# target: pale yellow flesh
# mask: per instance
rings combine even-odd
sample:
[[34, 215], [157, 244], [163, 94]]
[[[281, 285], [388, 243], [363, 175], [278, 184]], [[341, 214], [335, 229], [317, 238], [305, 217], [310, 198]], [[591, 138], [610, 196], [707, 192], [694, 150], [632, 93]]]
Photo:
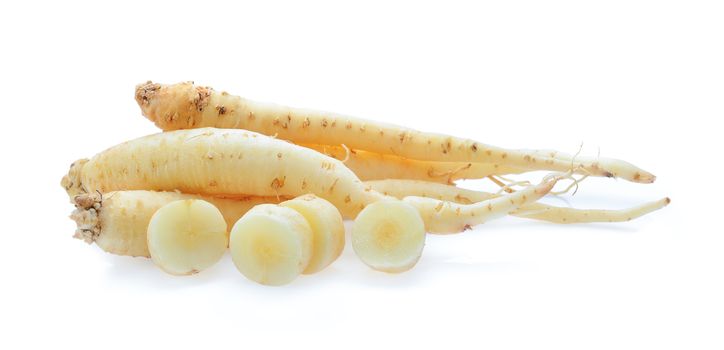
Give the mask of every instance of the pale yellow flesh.
[[244, 215], [233, 227], [230, 234], [230, 242], [229, 246], [233, 262], [239, 271], [246, 277], [251, 280], [264, 285], [277, 286], [290, 283], [305, 270], [311, 258], [313, 236], [311, 228], [303, 216], [293, 209], [269, 204], [257, 206]]
[[355, 252], [362, 261], [373, 269], [386, 272], [400, 272], [408, 270], [413, 267], [420, 258], [425, 240], [425, 231], [424, 222], [415, 208], [405, 202], [389, 200], [377, 202], [369, 205], [361, 212], [355, 220], [352, 230], [352, 244]]
[[193, 274], [208, 268], [220, 260], [227, 248], [227, 225], [220, 211], [210, 203], [202, 200], [182, 200], [172, 202], [163, 206], [153, 215], [149, 224], [147, 233], [148, 247], [153, 262], [163, 270], [174, 275], [186, 275]]
[[342, 252], [345, 242], [345, 232], [343, 219], [339, 211], [329, 202], [313, 195], [306, 195], [291, 200], [280, 203], [281, 206], [290, 208], [300, 213], [306, 220], [309, 224], [313, 235], [313, 245], [311, 258], [306, 268], [302, 273], [309, 274], [319, 272], [336, 260]]

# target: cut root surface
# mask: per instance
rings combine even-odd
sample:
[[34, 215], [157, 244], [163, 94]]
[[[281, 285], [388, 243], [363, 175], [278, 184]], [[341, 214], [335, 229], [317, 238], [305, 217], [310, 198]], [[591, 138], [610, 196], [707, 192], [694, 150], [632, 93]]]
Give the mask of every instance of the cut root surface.
[[425, 225], [417, 210], [409, 204], [399, 201], [390, 200], [377, 202], [369, 205], [361, 212], [355, 220], [352, 231], [352, 242], [355, 253], [364, 263], [376, 270], [393, 273], [406, 271], [413, 267], [420, 258], [425, 242]]
[[293, 209], [276, 205], [264, 204], [253, 208], [238, 221], [231, 230], [229, 247], [231, 252], [232, 259], [238, 270], [249, 279], [264, 285], [276, 286], [290, 283], [305, 270], [311, 258], [313, 237], [312, 231], [304, 216]]
[[188, 275], [196, 273], [210, 267], [220, 260], [226, 250], [227, 244], [227, 225], [220, 211], [210, 203], [202, 200], [182, 200], [169, 203], [158, 209], [151, 219], [147, 232], [148, 248], [153, 262], [163, 270], [174, 275]]
[[311, 258], [303, 274], [312, 274], [320, 271], [336, 260], [342, 252], [345, 242], [345, 232], [343, 219], [339, 211], [329, 202], [313, 195], [306, 195], [291, 200], [280, 203], [281, 206], [290, 208], [300, 213], [306, 220], [310, 226], [313, 235], [312, 254]]

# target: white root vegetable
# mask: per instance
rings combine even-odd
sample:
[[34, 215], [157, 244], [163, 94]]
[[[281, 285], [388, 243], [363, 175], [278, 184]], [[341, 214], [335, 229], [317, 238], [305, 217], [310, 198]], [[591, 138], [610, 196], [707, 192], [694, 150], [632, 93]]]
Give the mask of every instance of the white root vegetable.
[[465, 205], [425, 197], [411, 196], [404, 197], [403, 201], [415, 207], [422, 216], [426, 229], [432, 233], [450, 233], [463, 231], [470, 228], [474, 225], [480, 224], [493, 219], [507, 215], [524, 206], [532, 204], [549, 192], [553, 187], [558, 179], [546, 179], [538, 185], [528, 187], [516, 192], [478, 202], [473, 204]]
[[148, 226], [147, 235], [148, 248], [153, 262], [160, 268], [169, 274], [178, 275], [191, 275], [206, 269], [218, 262], [226, 251], [227, 245], [227, 225], [220, 211], [208, 202], [196, 199], [188, 199], [171, 202], [163, 206], [154, 213]]
[[[341, 162], [314, 151], [279, 140], [243, 130], [205, 128], [160, 133], [130, 141], [111, 148], [89, 159], [75, 162], [61, 183], [71, 197], [86, 193], [142, 189], [147, 190], [170, 191], [178, 190], [187, 193], [228, 196], [242, 195], [295, 197], [305, 194], [312, 193], [329, 201], [339, 209], [345, 217], [353, 217], [368, 204], [387, 199], [383, 195], [366, 186]], [[446, 222], [427, 227], [430, 232], [442, 227], [462, 229], [489, 219], [491, 214], [479, 209], [481, 202], [469, 206], [424, 199], [425, 204], [417, 206], [424, 218], [436, 217]], [[537, 186], [538, 191], [552, 187], [556, 180], [548, 181], [549, 186]], [[455, 214], [463, 212], [465, 216]]]
[[291, 282], [305, 270], [313, 254], [313, 235], [311, 227], [302, 215], [293, 209], [286, 207], [268, 204], [263, 204], [255, 207], [245, 214], [233, 227], [231, 231], [229, 247], [234, 264], [241, 273], [251, 280], [261, 284], [275, 286], [287, 284]]
[[584, 162], [546, 156], [533, 151], [506, 149], [484, 144], [476, 141], [444, 135], [422, 132], [402, 127], [325, 112], [310, 111], [256, 102], [189, 83], [165, 85], [148, 82], [136, 86], [136, 99], [144, 115], [163, 130], [172, 130], [207, 127], [247, 129], [301, 144], [345, 145], [351, 148], [386, 154], [392, 154], [416, 160], [499, 164], [521, 169], [567, 171], [572, 168], [582, 173], [594, 176], [620, 177], [633, 182], [648, 183], [655, 181], [654, 175], [628, 163], [620, 162], [626, 169], [607, 169], [598, 161]]
[[420, 258], [425, 242], [425, 225], [417, 210], [409, 204], [395, 200], [390, 200], [373, 203], [365, 208], [354, 221], [351, 237], [354, 250], [358, 257], [366, 264], [376, 270], [393, 273], [402, 272], [408, 270], [414, 266]]
[[352, 170], [361, 180], [403, 179], [422, 180], [443, 183], [450, 183], [462, 179], [481, 179], [491, 175], [498, 175], [517, 174], [527, 171], [495, 163], [471, 163], [420, 161], [387, 154], [382, 154], [360, 150], [350, 150], [338, 146], [316, 145], [307, 144], [302, 146], [310, 148], [336, 159], [342, 160], [346, 166]]
[[179, 200], [202, 199], [211, 203], [221, 211], [228, 227], [232, 226], [247, 211], [258, 204], [279, 202], [276, 198], [265, 198], [251, 197], [235, 199], [225, 199], [174, 192], [161, 192], [139, 190], [135, 191], [119, 191], [102, 194], [95, 192], [77, 195], [73, 199], [77, 209], [71, 214], [71, 218], [77, 222], [77, 228], [74, 237], [95, 244], [105, 251], [113, 254], [142, 257], [150, 257], [147, 242], [147, 229], [153, 215], [158, 209], [167, 204]]
[[290, 208], [298, 212], [305, 218], [311, 229], [313, 237], [312, 252], [310, 260], [303, 272], [305, 274], [312, 274], [322, 270], [336, 260], [341, 254], [343, 250], [345, 242], [345, 231], [343, 219], [338, 210], [329, 202], [316, 196], [310, 194], [287, 201], [284, 201], [278, 205]]
[[[538, 203], [533, 203], [525, 205], [510, 213], [510, 215], [562, 224], [604, 222], [620, 222], [632, 220], [667, 206], [670, 202], [669, 197], [632, 207], [618, 210], [590, 209], [581, 209], [560, 207]], [[454, 186], [413, 180], [380, 180], [364, 182], [380, 193], [402, 199], [408, 196], [415, 196], [432, 198], [440, 200], [466, 204], [488, 200], [501, 196], [496, 194], [459, 188]]]

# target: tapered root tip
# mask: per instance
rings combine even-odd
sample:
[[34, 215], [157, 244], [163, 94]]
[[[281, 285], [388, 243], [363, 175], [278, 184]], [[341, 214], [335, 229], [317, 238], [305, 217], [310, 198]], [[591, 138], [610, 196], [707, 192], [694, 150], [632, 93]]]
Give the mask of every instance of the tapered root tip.
[[633, 179], [635, 182], [647, 184], [654, 183], [656, 179], [656, 176], [650, 173], [644, 172], [638, 172], [634, 175]]

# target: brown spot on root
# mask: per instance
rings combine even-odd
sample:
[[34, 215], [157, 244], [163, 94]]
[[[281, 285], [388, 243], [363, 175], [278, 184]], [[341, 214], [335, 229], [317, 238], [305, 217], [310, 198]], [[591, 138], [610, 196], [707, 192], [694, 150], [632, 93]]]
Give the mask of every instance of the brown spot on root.
[[209, 182], [208, 185], [210, 187], [214, 187], [218, 186], [218, 182], [214, 180], [213, 180]]
[[326, 118], [323, 118], [321, 122], [321, 126], [324, 128], [326, 128], [328, 126], [328, 122]]
[[493, 207], [492, 208], [492, 203], [488, 203], [487, 207], [488, 211], [492, 211]]
[[344, 202], [347, 203], [349, 203], [351, 201], [351, 197], [348, 195], [344, 198]]
[[248, 114], [248, 116], [247, 116], [249, 120], [254, 120], [255, 118], [255, 117], [254, 113], [250, 111]]
[[353, 126], [351, 121], [348, 121], [345, 127], [347, 128], [345, 129], [351, 129]]
[[276, 190], [281, 188], [284, 186], [286, 178], [286, 176], [285, 176], [280, 179], [281, 178], [274, 178], [274, 179], [271, 184], [271, 187]]
[[202, 112], [208, 104], [213, 89], [206, 87], [196, 87], [197, 92], [197, 96], [194, 100], [193, 103], [197, 111]]
[[227, 111], [225, 107], [225, 106], [221, 105], [223, 106], [216, 106], [216, 109], [219, 116], [225, 115]]
[[334, 163], [330, 162], [323, 161], [321, 164], [321, 168], [327, 170], [334, 170], [336, 166]]
[[151, 81], [147, 81], [146, 83], [137, 85], [135, 92], [135, 99], [139, 105], [148, 105], [150, 100], [155, 97], [156, 93], [160, 90], [161, 86], [160, 84], [154, 83]]
[[101, 209], [103, 200], [102, 196], [100, 192], [89, 194], [84, 194], [76, 196], [73, 199], [76, 208], [69, 217], [76, 222], [77, 228], [73, 237], [84, 241], [89, 244], [94, 242], [97, 239], [101, 232], [100, 221], [98, 217], [98, 211]]
[[456, 194], [456, 195], [454, 198], [456, 202], [463, 204], [471, 204], [472, 202], [469, 198], [465, 197], [460, 194]]
[[636, 172], [633, 177], [634, 181], [636, 181], [640, 180], [641, 176], [642, 175], [638, 172]]
[[404, 143], [404, 141], [407, 135], [407, 131], [403, 131], [403, 132], [399, 134], [399, 137], [400, 143]]
[[471, 147], [471, 149], [474, 153], [475, 152], [478, 150], [478, 147], [476, 143], [473, 143]]
[[508, 158], [506, 157], [508, 156], [507, 153], [503, 153], [501, 156], [502, 159]]
[[278, 159], [282, 159], [282, 155], [283, 157], [282, 153], [277, 153], [277, 157]]
[[671, 199], [667, 197], [666, 199], [665, 197], [665, 201], [666, 205], [670, 204], [671, 203]]
[[434, 209], [434, 211], [439, 212], [441, 211], [444, 205], [444, 202], [440, 201], [436, 206]]
[[334, 192], [334, 189], [339, 180], [339, 178], [338, 178], [336, 179], [335, 179], [329, 190], [329, 192], [330, 194]]
[[449, 153], [452, 147], [451, 146], [451, 140], [452, 139], [448, 138], [441, 144], [443, 154], [445, 154]]
[[308, 117], [305, 117], [305, 118], [302, 124], [302, 128], [306, 128], [310, 126], [311, 123]]
[[525, 155], [524, 158], [525, 161], [530, 162], [531, 160], [531, 159], [530, 155]]
[[463, 227], [462, 231], [472, 230], [472, 229], [471, 225], [467, 224], [466, 223]]
[[301, 185], [301, 189], [304, 190], [307, 188], [307, 184], [306, 180], [303, 180]]

